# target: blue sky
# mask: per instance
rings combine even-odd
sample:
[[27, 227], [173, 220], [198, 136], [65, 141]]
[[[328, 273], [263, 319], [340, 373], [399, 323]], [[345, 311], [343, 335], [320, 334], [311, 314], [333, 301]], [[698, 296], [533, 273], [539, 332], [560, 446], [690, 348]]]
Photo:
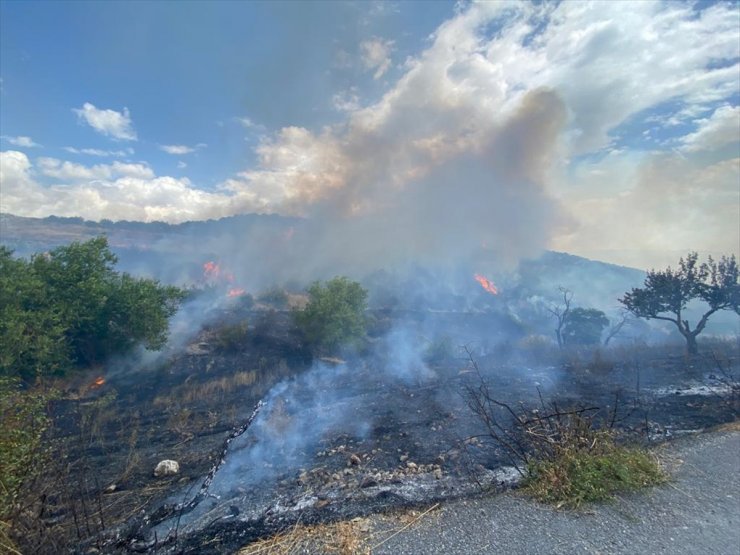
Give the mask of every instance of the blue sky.
[[715, 2], [461, 2], [0, 2], [0, 210], [17, 214], [180, 222], [256, 211], [320, 218], [333, 233], [380, 237], [372, 249], [388, 250], [386, 228], [395, 222], [407, 230], [406, 245], [424, 245], [438, 230], [443, 207], [456, 206], [446, 233], [464, 245], [471, 234], [503, 249], [516, 237], [514, 251], [553, 248], [623, 263], [644, 265], [689, 249], [711, 252], [740, 252], [740, 10], [737, 3]]
[[[215, 185], [253, 158], [252, 150], [261, 130], [293, 125], [316, 128], [339, 119], [332, 105], [332, 95], [353, 85], [377, 96], [383, 87], [359, 66], [341, 63], [341, 53], [357, 57], [360, 43], [381, 33], [394, 35], [398, 54], [417, 52], [437, 25], [452, 13], [453, 3], [436, 1], [419, 10], [410, 5], [381, 5], [373, 10], [369, 3], [310, 2], [182, 2], [174, 6], [169, 2], [34, 2], [2, 2], [2, 127], [4, 136], [29, 136], [46, 148], [45, 154], [64, 157], [64, 146], [114, 150], [121, 146], [79, 124], [72, 110], [88, 102], [102, 109], [129, 110], [137, 136], [132, 160], [145, 159], [159, 171], [188, 176], [206, 188]], [[158, 149], [158, 144], [209, 145], [191, 156], [173, 157]], [[236, 118], [249, 118], [257, 127], [247, 130]], [[83, 154], [76, 160], [95, 163], [96, 159]], [[178, 160], [188, 163], [188, 172], [177, 168]]]

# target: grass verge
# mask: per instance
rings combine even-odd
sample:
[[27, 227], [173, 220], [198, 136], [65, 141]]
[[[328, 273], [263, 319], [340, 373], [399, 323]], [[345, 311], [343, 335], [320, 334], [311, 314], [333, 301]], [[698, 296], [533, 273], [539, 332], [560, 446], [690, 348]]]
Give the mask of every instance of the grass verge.
[[633, 491], [665, 482], [667, 477], [654, 455], [646, 450], [618, 445], [609, 431], [592, 432], [592, 440], [590, 444], [582, 445], [566, 444], [559, 447], [550, 459], [529, 461], [526, 476], [522, 489], [541, 501], [552, 503], [558, 507], [577, 508], [584, 503], [604, 501], [613, 498], [615, 493]]

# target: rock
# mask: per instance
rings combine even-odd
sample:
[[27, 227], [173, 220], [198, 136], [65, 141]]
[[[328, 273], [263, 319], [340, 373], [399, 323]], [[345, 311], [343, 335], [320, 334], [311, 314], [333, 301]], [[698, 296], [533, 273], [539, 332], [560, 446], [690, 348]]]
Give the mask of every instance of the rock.
[[399, 457], [400, 462], [406, 462], [408, 459], [409, 458], [408, 455], [403, 455]]
[[441, 469], [438, 468], [433, 471], [434, 478], [438, 480], [441, 480], [442, 476], [442, 472]]
[[156, 466], [154, 470], [154, 477], [163, 477], [170, 476], [178, 474], [180, 469], [178, 461], [170, 460], [161, 460]]
[[112, 493], [116, 491], [117, 489], [117, 485], [115, 484], [111, 484], [104, 489], [104, 493]]
[[359, 466], [361, 463], [361, 459], [355, 454], [351, 454], [349, 458], [349, 463], [350, 465]]
[[374, 477], [368, 476], [361, 481], [360, 488], [364, 488], [373, 487], [378, 485], [378, 482]]

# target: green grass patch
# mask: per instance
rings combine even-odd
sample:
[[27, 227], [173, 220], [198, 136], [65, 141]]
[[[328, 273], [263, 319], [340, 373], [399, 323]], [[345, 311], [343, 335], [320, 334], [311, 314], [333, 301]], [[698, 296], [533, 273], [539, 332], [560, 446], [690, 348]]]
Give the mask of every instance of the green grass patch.
[[611, 500], [616, 493], [636, 490], [665, 482], [667, 477], [654, 456], [646, 450], [617, 445], [609, 432], [599, 432], [595, 437], [595, 441], [586, 447], [563, 445], [551, 459], [530, 461], [527, 468], [528, 475], [522, 488], [541, 501], [552, 503], [559, 507], [577, 508], [584, 503]]

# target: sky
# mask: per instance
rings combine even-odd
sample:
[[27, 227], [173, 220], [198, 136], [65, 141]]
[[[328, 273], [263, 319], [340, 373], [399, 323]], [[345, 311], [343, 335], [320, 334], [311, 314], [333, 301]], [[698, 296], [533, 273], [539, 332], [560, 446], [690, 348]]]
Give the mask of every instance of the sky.
[[384, 253], [395, 243], [441, 253], [456, 251], [458, 244], [481, 243], [528, 253], [543, 247], [644, 269], [674, 262], [689, 250], [718, 254], [740, 253], [740, 5], [735, 2], [298, 2], [26, 2], [1, 0], [0, 5], [0, 211], [22, 216], [76, 216], [92, 219], [182, 222], [250, 213], [272, 213], [305, 217], [321, 223], [323, 236], [376, 237], [365, 254]]

